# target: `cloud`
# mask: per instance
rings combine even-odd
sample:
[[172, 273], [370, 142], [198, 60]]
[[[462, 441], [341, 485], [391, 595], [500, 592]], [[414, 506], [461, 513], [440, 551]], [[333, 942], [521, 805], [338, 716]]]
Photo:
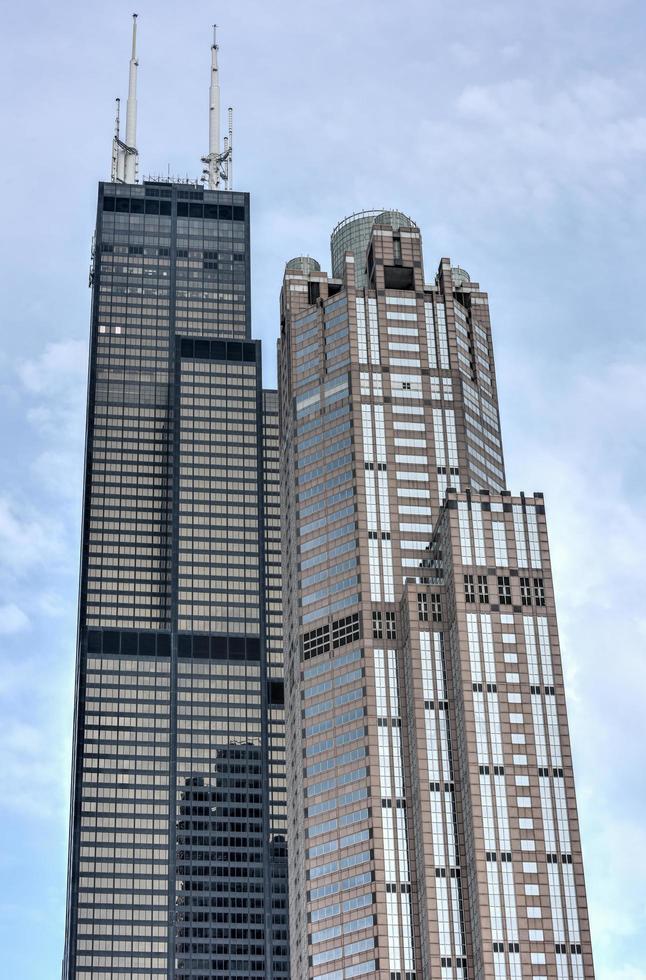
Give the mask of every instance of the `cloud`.
[[47, 449], [35, 457], [32, 464], [32, 472], [42, 486], [53, 493], [65, 498], [78, 505], [80, 501], [82, 486], [82, 446], [78, 445], [69, 450]]
[[440, 190], [450, 181], [456, 207], [498, 212], [502, 208], [526, 214], [552, 205], [565, 196], [582, 201], [589, 207], [605, 206], [614, 194], [633, 194], [635, 205], [644, 206], [644, 196], [639, 190], [639, 173], [646, 159], [646, 115], [635, 95], [635, 79], [610, 77], [586, 72], [553, 87], [524, 76], [487, 84], [468, 83], [457, 92], [448, 118], [429, 117], [420, 126], [417, 152], [428, 167], [417, 171]]
[[38, 357], [18, 361], [15, 370], [20, 383], [22, 398], [25, 403], [24, 416], [44, 446], [40, 452], [32, 452], [30, 468], [38, 489], [65, 498], [77, 507], [80, 500], [87, 364], [87, 344], [83, 341], [71, 340], [49, 343]]
[[454, 41], [449, 46], [449, 53], [453, 61], [462, 68], [472, 68], [479, 60], [480, 54], [476, 46], [472, 46], [460, 41]]
[[30, 628], [30, 620], [23, 610], [13, 603], [0, 605], [0, 634], [8, 635], [18, 633]]
[[[27, 401], [25, 416], [36, 432], [49, 444], [51, 452], [80, 451], [84, 426], [86, 381], [87, 377], [87, 343], [80, 340], [66, 340], [58, 342], [49, 343], [39, 357], [19, 361], [15, 368], [22, 388], [23, 396]], [[45, 456], [41, 465], [47, 464]]]
[[522, 53], [522, 45], [515, 43], [503, 45], [500, 52], [502, 57], [505, 61], [513, 61], [518, 59]]
[[19, 505], [6, 495], [0, 497], [0, 569], [5, 569], [17, 575], [25, 574], [35, 568], [48, 567], [51, 571], [53, 566], [58, 567], [68, 558], [63, 525], [58, 517], [49, 517], [45, 514], [36, 510], [30, 503], [24, 501]]
[[597, 973], [598, 980], [646, 980], [646, 969], [638, 966], [628, 965], [627, 966], [613, 967], [611, 972], [602, 974]]
[[70, 391], [70, 387], [84, 386], [87, 369], [87, 342], [79, 340], [67, 339], [62, 341], [48, 343], [39, 357], [20, 361], [17, 370], [18, 376], [27, 390], [37, 395], [59, 395]]
[[58, 618], [69, 615], [74, 606], [74, 597], [70, 594], [65, 596], [53, 591], [45, 591], [39, 595], [37, 601], [39, 610], [46, 616]]
[[35, 639], [16, 654], [9, 651], [3, 656], [0, 674], [0, 809], [3, 820], [11, 814], [37, 821], [44, 825], [49, 821], [64, 822], [68, 799], [69, 781], [69, 759], [71, 744], [71, 703], [74, 686], [74, 623], [71, 614], [54, 634], [49, 631], [36, 632], [40, 624], [34, 623]]
[[[65, 768], [65, 754], [59, 733], [53, 732], [50, 718], [40, 725], [10, 717], [0, 722], [0, 783], [6, 790], [0, 794], [0, 808], [6, 811], [16, 812], [33, 818], [50, 819], [64, 809], [66, 781], [63, 775]], [[11, 787], [10, 793], [6, 788]]]

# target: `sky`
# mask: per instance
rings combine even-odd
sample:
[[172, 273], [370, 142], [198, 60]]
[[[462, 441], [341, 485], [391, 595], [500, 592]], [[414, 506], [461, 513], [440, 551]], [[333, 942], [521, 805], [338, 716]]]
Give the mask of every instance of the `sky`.
[[[278, 299], [285, 260], [309, 253], [329, 269], [329, 234], [339, 219], [364, 208], [397, 208], [412, 216], [423, 232], [427, 281], [444, 255], [464, 268], [489, 292], [509, 487], [545, 493], [555, 575], [597, 980], [646, 980], [646, 710], [646, 342], [643, 313], [646, 200], [645, 7], [642, 0], [463, 0], [457, 5], [428, 0], [327, 0], [326, 4], [240, 0], [222, 2], [143, 0], [139, 5], [139, 172], [197, 177], [207, 144], [210, 25], [218, 20], [223, 103], [235, 106], [235, 186], [252, 194], [253, 335], [264, 339], [265, 384], [274, 386]], [[87, 283], [98, 179], [108, 179], [115, 96], [126, 98], [131, 6], [117, 0], [107, 4], [33, 1], [4, 6], [0, 62], [5, 140], [0, 162], [0, 637], [0, 942], [4, 974], [14, 980], [43, 980], [60, 975], [63, 936], [89, 303]]]

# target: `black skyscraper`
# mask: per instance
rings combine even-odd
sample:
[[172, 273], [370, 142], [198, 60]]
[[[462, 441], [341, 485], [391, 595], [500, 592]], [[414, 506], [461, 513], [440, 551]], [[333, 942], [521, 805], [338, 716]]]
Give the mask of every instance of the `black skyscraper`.
[[145, 977], [151, 980], [288, 976], [282, 729], [282, 657], [279, 610], [280, 580], [276, 394], [262, 391], [260, 343], [249, 338], [249, 195], [178, 183], [100, 183], [92, 276], [92, 306], [67, 918], [63, 980]]

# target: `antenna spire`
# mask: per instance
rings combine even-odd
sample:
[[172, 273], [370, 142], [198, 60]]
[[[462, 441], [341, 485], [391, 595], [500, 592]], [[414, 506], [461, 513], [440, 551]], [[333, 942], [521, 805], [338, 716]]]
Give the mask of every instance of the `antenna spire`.
[[137, 16], [136, 12], [133, 16], [132, 31], [132, 50], [129, 71], [129, 86], [126, 110], [126, 123], [125, 140], [127, 147], [125, 162], [125, 183], [135, 183], [137, 179], [138, 152], [136, 147], [137, 97], [137, 74], [138, 64], [136, 50]]
[[129, 72], [129, 82], [128, 97], [126, 107], [126, 118], [125, 141], [120, 138], [120, 99], [116, 100], [117, 106], [116, 110], [115, 133], [113, 140], [111, 178], [114, 182], [129, 183], [136, 183], [138, 174], [138, 151], [136, 147], [137, 97], [137, 75], [138, 63], [136, 51], [137, 16], [136, 12], [133, 16], [132, 31], [132, 45]]
[[211, 76], [209, 98], [209, 136], [208, 169], [208, 185], [212, 190], [219, 185], [218, 158], [220, 147], [220, 95], [218, 61], [217, 25], [213, 25], [213, 41], [211, 49]]
[[229, 136], [224, 138], [224, 148], [220, 151], [220, 97], [217, 32], [217, 25], [213, 25], [213, 39], [211, 49], [211, 76], [209, 94], [209, 150], [207, 155], [201, 159], [205, 166], [202, 179], [206, 182], [209, 189], [215, 190], [220, 188], [222, 181], [227, 189], [230, 185], [231, 165], [231, 112], [229, 108]]

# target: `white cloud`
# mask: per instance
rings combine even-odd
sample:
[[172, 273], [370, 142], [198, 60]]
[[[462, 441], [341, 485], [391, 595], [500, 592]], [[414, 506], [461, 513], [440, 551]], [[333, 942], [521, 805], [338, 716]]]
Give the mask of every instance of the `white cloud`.
[[597, 980], [646, 980], [646, 969], [639, 966], [630, 965], [617, 967], [616, 963], [606, 971], [600, 972], [597, 968]]
[[72, 707], [71, 703], [74, 686], [74, 624], [71, 615], [55, 634], [47, 634], [52, 640], [43, 640], [43, 634], [36, 634], [36, 641], [17, 655], [3, 655], [0, 675], [0, 816], [4, 818], [14, 814], [39, 821], [64, 821], [68, 802]]
[[59, 618], [70, 614], [74, 606], [74, 601], [75, 597], [71, 594], [63, 595], [57, 592], [51, 591], [45, 591], [38, 596], [37, 602], [39, 610], [45, 615], [51, 617]]
[[475, 45], [468, 45], [461, 41], [454, 41], [449, 46], [449, 52], [452, 60], [462, 68], [472, 68], [480, 60], [480, 53], [478, 49]]
[[65, 484], [64, 475], [69, 461], [73, 462], [71, 473], [78, 471], [84, 426], [87, 368], [87, 343], [78, 339], [49, 343], [37, 358], [18, 361], [16, 372], [22, 387], [23, 396], [27, 401], [25, 416], [39, 437], [44, 440], [47, 448], [35, 458], [35, 473], [48, 489], [68, 497], [71, 493]]
[[62, 523], [58, 517], [50, 517], [34, 509], [32, 505], [24, 501], [20, 504], [4, 495], [0, 500], [0, 567], [15, 574], [21, 574], [37, 567], [60, 567], [61, 562], [68, 558]]
[[62, 450], [55, 448], [47, 449], [35, 457], [32, 464], [32, 472], [42, 487], [78, 505], [80, 501], [82, 486], [82, 448], [80, 444], [70, 450]]
[[513, 61], [518, 59], [522, 53], [522, 46], [517, 43], [503, 45], [500, 54], [505, 61]]
[[0, 793], [0, 809], [39, 819], [50, 819], [55, 815], [59, 815], [64, 807], [66, 780], [64, 775], [66, 754], [59, 733], [54, 731], [49, 718], [38, 726], [33, 723], [14, 718], [5, 718], [0, 724], [0, 783], [6, 790]]
[[41, 395], [55, 395], [68, 392], [71, 387], [84, 386], [87, 372], [87, 342], [79, 340], [70, 339], [47, 344], [41, 355], [36, 358], [21, 361], [18, 367], [18, 374], [27, 391]]
[[21, 632], [30, 628], [30, 621], [28, 617], [20, 607], [13, 603], [9, 603], [0, 605], [0, 634], [8, 635]]
[[465, 84], [458, 93], [448, 117], [430, 115], [420, 128], [418, 151], [426, 166], [416, 171], [441, 191], [451, 182], [456, 209], [498, 211], [502, 208], [525, 214], [549, 206], [564, 196], [582, 201], [589, 207], [605, 206], [614, 193], [631, 194], [636, 207], [645, 202], [634, 184], [646, 158], [646, 114], [635, 96], [635, 78], [617, 79], [587, 72], [555, 86], [527, 78], [514, 78], [488, 84]]

